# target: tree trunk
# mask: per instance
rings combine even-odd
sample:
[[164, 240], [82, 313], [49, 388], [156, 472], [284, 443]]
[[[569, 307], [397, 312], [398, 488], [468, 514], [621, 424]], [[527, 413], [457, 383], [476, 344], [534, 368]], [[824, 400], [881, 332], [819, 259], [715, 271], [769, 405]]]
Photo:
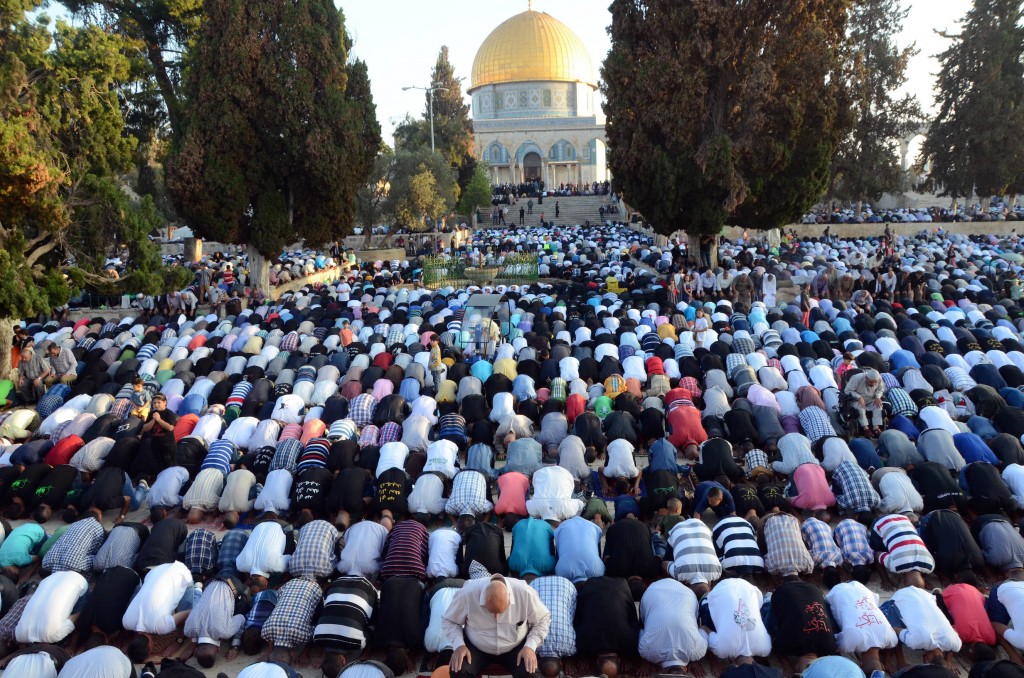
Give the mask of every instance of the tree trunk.
[[11, 379], [17, 386], [16, 374], [12, 367], [11, 360], [11, 353], [14, 336], [14, 332], [16, 321], [10, 318], [0, 318], [0, 379]]
[[863, 200], [858, 200], [856, 207], [856, 214], [859, 215], [862, 213], [863, 209]]
[[[699, 234], [686, 233], [688, 254], [689, 258], [697, 264], [699, 268], [703, 269], [701, 257], [701, 240], [703, 236]], [[710, 268], [715, 268], [718, 264], [718, 248], [717, 239], [710, 249]]]
[[991, 203], [991, 196], [986, 196], [981, 199], [980, 204], [980, 208], [981, 214], [987, 214]]
[[269, 299], [271, 288], [269, 279], [270, 261], [258, 252], [254, 246], [248, 245], [247, 250], [249, 258], [249, 269], [250, 273], [249, 285], [252, 290], [257, 290], [262, 291], [265, 297]]

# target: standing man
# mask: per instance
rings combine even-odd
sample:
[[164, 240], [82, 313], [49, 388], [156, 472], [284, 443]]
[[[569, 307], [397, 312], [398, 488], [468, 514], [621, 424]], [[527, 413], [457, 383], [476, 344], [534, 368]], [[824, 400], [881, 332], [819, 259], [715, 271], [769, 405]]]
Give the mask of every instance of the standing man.
[[541, 601], [536, 591], [524, 582], [493, 574], [489, 579], [470, 580], [456, 594], [442, 620], [442, 630], [454, 649], [450, 665], [453, 678], [476, 678], [489, 664], [499, 664], [509, 671], [514, 678], [525, 678], [536, 674], [538, 667], [536, 651], [547, 635], [552, 615]]
[[525, 222], [525, 208], [521, 206], [519, 212], [519, 224], [524, 226]]
[[203, 262], [198, 273], [198, 293], [199, 303], [206, 303], [210, 300], [209, 295], [212, 278], [212, 275], [210, 270], [205, 262]]
[[558, 201], [556, 199], [555, 211], [555, 215], [556, 219], [558, 219], [560, 215], [560, 206]]
[[439, 391], [444, 368], [441, 357], [441, 352], [439, 338], [435, 333], [430, 339], [430, 353], [428, 366], [433, 378], [435, 393]]

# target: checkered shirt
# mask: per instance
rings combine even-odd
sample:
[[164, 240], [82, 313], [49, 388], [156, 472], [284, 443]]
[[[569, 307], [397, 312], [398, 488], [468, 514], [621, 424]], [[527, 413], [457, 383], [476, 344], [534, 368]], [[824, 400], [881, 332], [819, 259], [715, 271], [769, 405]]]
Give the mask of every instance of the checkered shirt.
[[389, 421], [380, 429], [379, 442], [378, 444], [382, 446], [390, 442], [397, 442], [401, 440], [402, 436], [402, 426], [395, 422]]
[[887, 372], [885, 372], [880, 375], [884, 386], [888, 389], [893, 388], [899, 387], [899, 383], [895, 376]]
[[376, 426], [371, 424], [363, 427], [358, 439], [358, 443], [361, 448], [378, 445], [380, 437], [380, 429]]
[[295, 550], [289, 561], [289, 570], [293, 576], [314, 579], [328, 576], [333, 570], [336, 563], [337, 545], [339, 538], [339, 533], [331, 524], [323, 520], [316, 520], [306, 524], [299, 530]]
[[405, 343], [404, 327], [399, 324], [395, 324], [390, 330], [387, 335], [386, 342], [387, 347]]
[[96, 572], [102, 572], [117, 566], [122, 566], [130, 569], [134, 567], [135, 561], [141, 545], [141, 539], [137, 530], [132, 527], [123, 525], [118, 525], [113, 527], [94, 557], [93, 567]]
[[61, 407], [64, 403], [64, 396], [60, 393], [55, 393], [52, 388], [51, 391], [44, 395], [38, 402], [36, 406], [36, 410], [39, 415], [40, 419], [44, 419]]
[[806, 408], [800, 412], [799, 418], [801, 427], [805, 434], [812, 444], [818, 440], [825, 437], [837, 435], [826, 412], [817, 406], [812, 406]]
[[330, 439], [336, 439], [357, 440], [359, 432], [358, 428], [351, 419], [339, 419], [331, 424], [327, 436]]
[[236, 560], [244, 548], [248, 540], [250, 535], [249, 531], [236, 528], [228, 531], [222, 539], [217, 557], [217, 569], [222, 572], [226, 572], [237, 575]]
[[299, 348], [300, 341], [298, 333], [293, 331], [283, 337], [278, 347], [282, 351], [293, 352]]
[[354, 398], [350, 404], [349, 416], [357, 426], [362, 427], [370, 424], [373, 420], [373, 414], [377, 404], [376, 400], [371, 394], [363, 393]]
[[608, 397], [613, 398], [617, 395], [627, 390], [625, 380], [621, 375], [613, 374], [604, 381], [605, 393]]
[[809, 518], [801, 525], [801, 531], [804, 541], [811, 553], [815, 566], [821, 568], [841, 566], [843, 560], [842, 553], [833, 538], [832, 530], [828, 524], [814, 518]]
[[32, 597], [32, 593], [15, 601], [13, 605], [0, 621], [0, 640], [7, 642], [11, 642], [15, 640], [15, 630], [28, 603]]
[[763, 522], [763, 532], [767, 549], [765, 560], [766, 569], [771, 573], [781, 576], [803, 573], [810, 573], [814, 567], [814, 562], [803, 541], [798, 519], [792, 515], [781, 513], [771, 515]]
[[753, 478], [755, 471], [759, 468], [766, 468], [770, 470], [769, 459], [767, 453], [760, 449], [754, 448], [745, 454], [745, 473], [747, 478]]
[[95, 518], [89, 517], [73, 523], [57, 540], [42, 561], [42, 568], [50, 572], [73, 571], [89, 576], [93, 568], [95, 556], [105, 540], [106, 533], [103, 527]]
[[868, 528], [855, 520], [848, 519], [838, 522], [834, 530], [834, 538], [840, 549], [844, 561], [852, 566], [870, 565], [874, 560], [874, 552], [870, 545]]
[[863, 511], [871, 511], [880, 505], [880, 497], [873, 487], [867, 474], [856, 464], [849, 460], [845, 460], [833, 472], [833, 485], [837, 503], [841, 508], [849, 513], [855, 513]]
[[323, 595], [319, 585], [314, 581], [300, 578], [290, 580], [281, 587], [278, 594], [278, 602], [264, 624], [261, 634], [262, 638], [278, 648], [298, 648], [309, 642], [313, 633], [312, 621], [323, 600]]
[[696, 378], [687, 376], [681, 378], [679, 381], [679, 387], [689, 391], [694, 398], [702, 396], [702, 391]]
[[185, 540], [184, 549], [184, 562], [194, 576], [203, 576], [213, 572], [218, 559], [219, 545], [213, 531], [201, 528], [191, 532]]
[[273, 611], [277, 604], [278, 598], [278, 591], [275, 589], [266, 589], [257, 593], [253, 598], [252, 605], [246, 617], [245, 628], [253, 628], [262, 629], [270, 615]]
[[534, 579], [530, 584], [551, 614], [549, 633], [537, 650], [538, 657], [567, 657], [576, 654], [576, 638], [573, 623], [576, 609], [577, 591], [574, 585], [566, 578], [555, 576], [547, 576]]
[[750, 353], [754, 353], [756, 349], [754, 341], [748, 337], [739, 337], [733, 339], [732, 346], [733, 353], [743, 356]]
[[86, 335], [76, 342], [76, 348], [83, 348], [88, 352], [96, 342], [96, 338]]
[[483, 474], [477, 471], [464, 470], [456, 474], [453, 480], [451, 493], [446, 503], [446, 513], [457, 516], [466, 513], [477, 515], [490, 511], [493, 507], [487, 496], [487, 480]]
[[907, 391], [902, 388], [892, 388], [887, 391], [886, 398], [892, 406], [894, 415], [902, 415], [908, 417], [913, 417], [917, 415], [918, 411], [918, 407]]
[[303, 448], [300, 440], [293, 438], [288, 438], [278, 442], [276, 446], [274, 456], [269, 467], [269, 471], [285, 469], [293, 471]]
[[110, 414], [118, 420], [122, 422], [127, 420], [135, 406], [133, 402], [128, 398], [117, 398], [108, 412]]

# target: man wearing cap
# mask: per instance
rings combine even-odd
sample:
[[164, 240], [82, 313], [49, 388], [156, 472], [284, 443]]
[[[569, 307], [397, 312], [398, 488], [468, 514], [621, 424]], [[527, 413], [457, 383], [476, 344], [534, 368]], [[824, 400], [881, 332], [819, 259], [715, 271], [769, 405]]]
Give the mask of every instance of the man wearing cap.
[[[843, 390], [851, 399], [851, 406], [858, 412], [858, 419], [864, 435], [872, 434], [876, 436], [881, 433], [883, 410], [882, 396], [885, 392], [885, 387], [878, 372], [869, 368], [851, 377]], [[868, 412], [871, 416], [872, 430], [868, 429]]]
[[442, 630], [454, 649], [450, 664], [452, 678], [475, 678], [490, 664], [500, 664], [516, 678], [536, 675], [538, 664], [536, 651], [547, 635], [550, 624], [551, 613], [541, 601], [536, 591], [524, 582], [499, 575], [493, 575], [489, 578], [472, 580], [466, 583], [454, 597], [442, 619]]

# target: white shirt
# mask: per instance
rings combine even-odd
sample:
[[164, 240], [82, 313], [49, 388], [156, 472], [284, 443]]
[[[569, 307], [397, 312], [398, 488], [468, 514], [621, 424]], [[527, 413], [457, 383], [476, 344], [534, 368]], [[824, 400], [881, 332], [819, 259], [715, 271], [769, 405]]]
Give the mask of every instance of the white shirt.
[[685, 585], [673, 579], [661, 579], [650, 585], [645, 592], [640, 603], [640, 616], [642, 624], [639, 639], [639, 655], [649, 662], [667, 668], [685, 665], [703, 658], [707, 651], [707, 640], [700, 632], [697, 622], [698, 601], [696, 595]]
[[45, 652], [20, 655], [9, 662], [4, 672], [5, 675], [16, 676], [24, 678], [57, 678], [56, 666], [50, 654]]
[[429, 553], [426, 574], [428, 578], [458, 577], [458, 567], [456, 563], [456, 555], [461, 542], [461, 537], [456, 530], [449, 528], [440, 528], [430, 533], [429, 540]]
[[634, 451], [633, 445], [624, 439], [617, 439], [608, 444], [607, 449], [608, 460], [603, 472], [606, 477], [613, 478], [621, 477], [634, 478], [639, 474], [633, 455]]
[[[375, 477], [378, 477], [385, 471], [392, 468], [404, 469], [410, 448], [405, 443], [396, 441], [387, 443], [380, 448], [380, 454], [377, 466], [375, 472]], [[409, 420], [405, 422], [408, 424]]]
[[763, 602], [763, 596], [760, 590], [745, 580], [734, 578], [719, 581], [706, 597], [710, 612], [716, 631], [708, 632], [702, 628], [701, 634], [706, 640], [709, 648], [718, 658], [731, 659], [740, 656], [767, 656], [771, 651], [771, 641], [760, 615], [760, 608]]
[[1013, 494], [1018, 506], [1024, 508], [1024, 466], [1017, 464], [1009, 464], [1004, 469], [1002, 473], [1002, 477], [1004, 481], [1008, 486]]
[[929, 428], [939, 428], [948, 431], [951, 435], [955, 435], [961, 432], [960, 429], [945, 410], [936, 406], [927, 406], [920, 411], [919, 416], [921, 420], [925, 425], [922, 430]]
[[74, 607], [79, 599], [88, 590], [88, 582], [80, 573], [71, 571], [60, 571], [43, 578], [25, 608], [15, 629], [15, 638], [20, 643], [58, 643], [71, 634], [75, 626], [70, 617]]
[[452, 649], [452, 645], [443, 632], [441, 624], [443, 616], [453, 599], [460, 589], [459, 587], [446, 587], [437, 591], [430, 599], [430, 618], [424, 637], [424, 646], [427, 652], [439, 652]]
[[839, 583], [827, 593], [826, 598], [837, 624], [841, 630], [836, 635], [840, 651], [848, 654], [865, 652], [872, 648], [890, 649], [896, 646], [898, 641], [894, 630], [879, 608], [879, 596], [857, 581]]
[[293, 478], [291, 471], [287, 469], [278, 469], [268, 473], [264, 486], [255, 500], [254, 507], [260, 511], [268, 511], [280, 514], [286, 512], [290, 506], [290, 494]]
[[206, 441], [207, 446], [219, 438], [223, 427], [223, 420], [218, 414], [210, 413], [201, 417], [190, 435], [202, 438]]
[[256, 483], [256, 477], [252, 472], [246, 469], [238, 469], [233, 471], [228, 475], [224, 489], [220, 499], [218, 508], [222, 513], [228, 511], [246, 512], [252, 509], [255, 501], [249, 498], [251, 489]]
[[232, 422], [221, 438], [232, 442], [241, 449], [249, 449], [250, 442], [260, 422], [254, 417], [240, 417]]
[[274, 521], [267, 521], [259, 524], [254, 528], [242, 551], [236, 558], [236, 567], [241, 572], [267, 577], [273, 574], [287, 571], [290, 557], [284, 554], [286, 543], [286, 536], [280, 524]]
[[[102, 645], [72, 657], [64, 666], [59, 674], [59, 678], [125, 678], [132, 673], [132, 663], [117, 647]], [[246, 678], [254, 678], [250, 676]]]
[[381, 557], [388, 531], [385, 527], [376, 522], [364, 520], [349, 527], [344, 534], [344, 546], [341, 551], [337, 566], [339, 573], [356, 576], [361, 576], [371, 579], [375, 577], [379, 569]]
[[961, 649], [962, 641], [938, 606], [935, 597], [932, 593], [910, 585], [899, 590], [892, 596], [907, 628], [899, 633], [899, 640], [910, 649], [925, 651], [938, 648], [946, 652], [957, 652]]
[[546, 466], [535, 471], [532, 477], [533, 495], [525, 504], [530, 515], [545, 520], [563, 521], [580, 514], [584, 508], [582, 500], [572, 498], [575, 487], [575, 479], [570, 471], [560, 466]]
[[880, 508], [882, 512], [891, 514], [923, 511], [923, 499], [905, 472], [893, 471], [883, 475], [878, 485], [882, 501]]
[[575, 379], [579, 378], [579, 360], [570, 356], [563, 358], [559, 361], [559, 365], [560, 375], [566, 382], [570, 382]]
[[434, 472], [442, 474], [450, 480], [453, 478], [457, 471], [455, 464], [458, 451], [458, 446], [453, 442], [449, 440], [436, 440], [427, 449], [427, 458], [423, 470], [424, 473]]
[[182, 562], [176, 561], [155, 567], [147, 574], [140, 589], [132, 600], [122, 619], [122, 624], [126, 630], [160, 635], [172, 632], [176, 627], [173, 616], [176, 608], [185, 592], [190, 590], [193, 582], [191, 572]]
[[[401, 443], [406, 449], [406, 454], [408, 454], [408, 450], [426, 450], [430, 444], [429, 436], [432, 426], [429, 419], [418, 415], [414, 415], [407, 418], [402, 425], [402, 436]], [[381, 447], [381, 464], [384, 460], [384, 448], [395, 443], [388, 443]], [[380, 473], [380, 465], [378, 465], [378, 476]], [[404, 466], [404, 457], [401, 464]]]
[[997, 599], [1007, 610], [1011, 618], [1012, 624], [1003, 635], [1017, 650], [1024, 649], [1024, 581], [1007, 580], [1001, 583], [997, 590]]
[[433, 473], [424, 472], [416, 481], [413, 489], [408, 498], [408, 508], [410, 513], [422, 513], [432, 515], [438, 515], [444, 512], [446, 500], [443, 496], [444, 482], [439, 476]]
[[147, 506], [152, 507], [159, 506], [168, 508], [177, 506], [181, 501], [180, 491], [185, 482], [189, 479], [189, 473], [184, 467], [174, 466], [165, 469], [159, 473], [146, 497]]

